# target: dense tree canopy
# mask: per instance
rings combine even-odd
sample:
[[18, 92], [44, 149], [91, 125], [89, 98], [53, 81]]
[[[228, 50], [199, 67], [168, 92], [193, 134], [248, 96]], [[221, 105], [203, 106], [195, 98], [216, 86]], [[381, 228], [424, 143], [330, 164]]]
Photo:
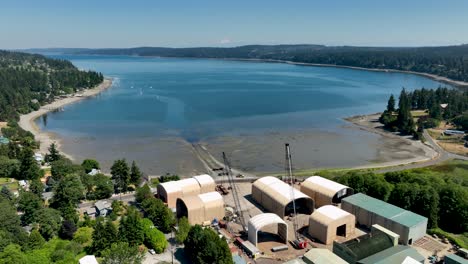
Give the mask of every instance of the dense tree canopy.
[[127, 55], [174, 57], [213, 58], [258, 59], [289, 61], [306, 63], [327, 64], [342, 66], [348, 66], [368, 68], [389, 69], [428, 73], [442, 76], [457, 80], [468, 81], [468, 45], [437, 47], [403, 47], [399, 48], [387, 47], [361, 47], [343, 46], [301, 45], [248, 45], [229, 48], [162, 48], [152, 47], [121, 49], [111, 49], [83, 50], [77, 52], [84, 54]]
[[63, 60], [51, 59], [41, 55], [3, 51], [0, 50], [0, 121], [13, 120], [18, 119], [19, 115], [38, 109], [41, 105], [53, 101], [55, 96], [72, 93], [82, 88], [90, 88], [95, 86], [103, 81], [102, 74], [91, 71], [80, 71], [68, 61]]
[[213, 230], [208, 228], [204, 229], [199, 225], [194, 225], [190, 230], [184, 244], [185, 246], [185, 253], [192, 262], [196, 264], [205, 264], [213, 263], [224, 264], [233, 263], [232, 257], [227, 243], [224, 239], [219, 237]]
[[122, 160], [116, 160], [113, 164], [111, 168], [111, 172], [112, 178], [114, 181], [114, 186], [116, 191], [121, 192], [126, 192], [130, 183], [130, 171], [127, 163], [125, 159], [120, 159]]

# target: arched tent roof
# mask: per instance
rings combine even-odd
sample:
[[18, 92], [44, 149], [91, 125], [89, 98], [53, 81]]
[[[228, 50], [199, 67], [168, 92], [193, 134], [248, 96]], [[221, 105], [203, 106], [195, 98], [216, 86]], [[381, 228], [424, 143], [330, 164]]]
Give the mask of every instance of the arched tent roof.
[[197, 180], [193, 178], [189, 178], [176, 181], [172, 181], [158, 184], [157, 189], [159, 197], [163, 199], [167, 203], [168, 207], [173, 208], [176, 206], [176, 202], [177, 198], [199, 194], [201, 190], [200, 191], [200, 186]]
[[217, 192], [206, 193], [197, 195], [179, 198], [178, 197], [176, 205], [177, 213], [177, 217], [179, 218], [184, 216], [188, 218], [190, 224], [202, 224], [206, 221], [211, 221], [215, 218], [219, 220], [224, 217], [224, 204], [223, 197]]
[[306, 179], [301, 185], [301, 191], [312, 198], [315, 202], [315, 207], [320, 207], [324, 205], [328, 205], [341, 202], [341, 199], [352, 194], [353, 194], [353, 190], [347, 186], [341, 184], [327, 179], [319, 176], [313, 176]]
[[326, 225], [334, 221], [349, 217], [350, 216], [352, 217], [353, 215], [335, 206], [331, 205], [327, 205], [321, 207], [317, 209], [311, 214], [310, 218], [315, 220], [316, 221], [325, 225]]
[[340, 226], [342, 229], [340, 235], [346, 237], [354, 232], [355, 228], [355, 216], [335, 206], [331, 205], [325, 205], [315, 210], [311, 215], [309, 219], [309, 234], [314, 237], [326, 244], [332, 243], [335, 239], [337, 235], [337, 230]]
[[224, 200], [220, 193], [219, 193], [215, 191], [211, 192], [198, 195], [198, 196], [203, 203], [204, 205], [204, 209], [205, 219], [210, 221], [216, 218], [218, 219], [216, 220], [221, 220], [225, 213], [224, 206]]
[[203, 193], [216, 191], [215, 190], [216, 185], [214, 179], [210, 176], [206, 174], [201, 175], [195, 176], [193, 178], [199, 183], [200, 187], [200, 192]]
[[275, 224], [279, 225], [278, 226], [278, 235], [285, 240], [285, 244], [287, 242], [288, 234], [288, 226], [286, 222], [281, 218], [277, 215], [272, 213], [264, 213], [255, 216], [250, 219], [248, 223], [248, 238], [250, 242], [256, 246], [258, 239], [258, 231], [262, 229], [263, 227]]
[[296, 200], [296, 208], [301, 207], [309, 214], [313, 211], [313, 205], [314, 201], [307, 195], [294, 188], [290, 191], [292, 187], [288, 184], [272, 176], [268, 176], [259, 179], [254, 182], [252, 186], [252, 196], [254, 200], [260, 204], [267, 210], [276, 214], [281, 217], [284, 217], [286, 208], [289, 207], [293, 200]]

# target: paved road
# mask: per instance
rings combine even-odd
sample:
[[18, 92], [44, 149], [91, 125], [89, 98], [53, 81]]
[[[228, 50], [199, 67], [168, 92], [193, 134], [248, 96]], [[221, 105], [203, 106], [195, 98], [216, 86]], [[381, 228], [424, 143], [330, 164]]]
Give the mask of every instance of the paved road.
[[410, 169], [420, 168], [433, 165], [452, 159], [457, 159], [464, 160], [468, 161], [468, 157], [455, 154], [446, 151], [438, 145], [436, 141], [428, 134], [427, 130], [424, 130], [423, 135], [428, 145], [438, 152], [438, 156], [431, 160], [425, 162], [410, 164], [395, 167], [380, 169], [375, 172], [381, 173], [397, 171], [405, 170]]
[[[122, 194], [121, 196], [119, 195], [114, 195], [110, 198], [106, 199], [103, 199], [109, 202], [109, 204], [113, 202], [111, 201], [117, 200], [121, 200], [126, 203], [133, 202], [135, 201], [134, 191], [130, 193]], [[88, 202], [84, 202], [79, 204], [79, 208], [86, 208], [94, 206], [95, 201], [90, 201]]]

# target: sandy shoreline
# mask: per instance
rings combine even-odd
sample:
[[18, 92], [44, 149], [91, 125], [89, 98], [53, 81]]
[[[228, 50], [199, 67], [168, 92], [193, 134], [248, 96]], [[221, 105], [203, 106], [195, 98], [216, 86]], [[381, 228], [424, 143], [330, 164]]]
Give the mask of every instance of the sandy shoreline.
[[[103, 82], [99, 85], [91, 89], [88, 89], [79, 94], [82, 96], [77, 96], [69, 97], [57, 100], [49, 104], [42, 106], [39, 110], [31, 112], [25, 115], [21, 115], [18, 123], [20, 127], [25, 130], [29, 131], [34, 135], [36, 140], [40, 142], [40, 146], [39, 153], [47, 153], [49, 145], [55, 142], [60, 150], [60, 140], [53, 135], [52, 133], [41, 131], [37, 125], [36, 126], [35, 120], [43, 115], [56, 109], [62, 108], [63, 106], [77, 102], [82, 100], [96, 95], [100, 93], [108, 88], [112, 86], [112, 79], [106, 77]], [[61, 153], [73, 160], [73, 157], [63, 152]]]
[[[282, 63], [294, 65], [305, 66], [325, 67], [350, 69], [367, 71], [378, 72], [404, 73], [417, 75], [426, 77], [431, 79], [437, 81], [445, 83], [459, 87], [468, 87], [468, 82], [458, 81], [445, 77], [432, 74], [419, 72], [391, 69], [368, 68], [352, 66], [329, 64], [307, 63], [290, 61], [269, 59], [257, 59], [251, 58], [253, 59], [243, 58], [224, 58], [221, 60], [244, 61], [260, 62], [273, 63]], [[206, 58], [209, 59], [221, 59], [219, 58]]]
[[354, 116], [343, 119], [349, 122], [361, 129], [369, 132], [374, 133], [392, 140], [396, 144], [400, 144], [404, 143], [408, 144], [411, 148], [422, 150], [420, 154], [416, 155], [416, 151], [412, 152], [416, 157], [409, 159], [392, 161], [374, 164], [355, 167], [352, 169], [364, 169], [381, 168], [397, 166], [406, 165], [414, 163], [422, 163], [430, 161], [439, 157], [439, 153], [429, 145], [417, 140], [412, 140], [410, 136], [401, 136], [391, 132], [384, 130], [382, 124], [378, 120], [380, 116], [380, 112], [375, 114], [363, 115]]

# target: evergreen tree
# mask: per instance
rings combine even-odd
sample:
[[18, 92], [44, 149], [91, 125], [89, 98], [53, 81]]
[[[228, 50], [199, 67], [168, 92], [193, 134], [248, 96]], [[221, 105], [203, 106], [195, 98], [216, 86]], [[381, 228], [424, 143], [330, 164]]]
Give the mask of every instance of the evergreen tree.
[[395, 110], [395, 100], [393, 94], [392, 94], [389, 99], [387, 105], [387, 111], [390, 112], [394, 112]]
[[68, 240], [72, 240], [75, 233], [77, 230], [77, 228], [74, 222], [69, 220], [64, 220], [66, 221], [63, 221], [59, 234], [60, 238]]
[[228, 246], [226, 241], [218, 236], [212, 229], [204, 229], [199, 225], [194, 225], [190, 230], [184, 244], [185, 246], [185, 253], [189, 259], [192, 263], [199, 264], [210, 263], [225, 264], [229, 264], [233, 263], [232, 257]]
[[400, 95], [399, 102], [399, 106], [397, 120], [397, 126], [402, 134], [408, 135], [413, 133], [415, 129], [413, 118], [411, 114], [410, 103], [408, 96], [408, 95], [403, 87]]
[[10, 191], [6, 185], [3, 185], [0, 192], [0, 196], [10, 201], [13, 201], [14, 200], [14, 196], [12, 192]]
[[110, 248], [106, 250], [103, 254], [103, 259], [102, 264], [141, 264], [144, 258], [144, 253], [140, 252], [137, 246], [133, 246], [128, 243], [124, 242], [118, 242], [112, 244]]
[[131, 183], [135, 184], [136, 186], [140, 183], [142, 175], [142, 174], [136, 164], [135, 161], [133, 161], [131, 167], [130, 179]]
[[135, 196], [137, 202], [140, 203], [144, 201], [144, 200], [149, 198], [154, 197], [148, 184], [145, 184], [144, 186], [137, 188]]
[[119, 192], [126, 192], [128, 188], [128, 186], [130, 182], [130, 172], [127, 164], [124, 158], [121, 160], [116, 160], [112, 166], [111, 168], [111, 172], [112, 178], [114, 181], [114, 188]]
[[24, 147], [21, 153], [20, 162], [20, 166], [19, 175], [17, 175], [18, 180], [19, 179], [24, 179], [31, 180], [40, 178], [42, 175], [42, 173], [35, 159], [34, 158], [34, 153], [31, 148]]
[[46, 155], [45, 160], [47, 162], [53, 162], [58, 160], [61, 159], [61, 156], [59, 152], [55, 143], [55, 142], [51, 144], [49, 148], [48, 147], [49, 153]]
[[174, 215], [170, 209], [166, 205], [165, 207], [164, 203], [160, 200], [153, 197], [152, 198], [146, 199], [142, 202], [142, 207], [144, 211], [146, 216], [151, 220], [158, 229], [165, 233], [171, 232], [172, 228], [175, 223]]
[[18, 210], [22, 210], [23, 214], [21, 217], [22, 222], [26, 224], [29, 224], [34, 222], [34, 220], [36, 212], [42, 208], [42, 200], [35, 194], [31, 192], [23, 191], [21, 191], [18, 200]]
[[24, 251], [31, 251], [33, 250], [42, 248], [45, 243], [45, 240], [36, 228], [31, 231], [31, 233], [28, 238], [27, 242], [24, 249], [26, 250]]
[[33, 193], [40, 197], [41, 197], [42, 194], [44, 190], [44, 185], [41, 181], [40, 179], [34, 179], [30, 181], [30, 183], [29, 190]]
[[59, 212], [58, 211], [51, 208], [42, 208], [36, 212], [34, 218], [39, 227], [39, 231], [42, 236], [47, 240], [51, 239], [52, 237], [57, 236], [61, 226], [61, 217]]
[[101, 256], [102, 252], [107, 248], [111, 245], [110, 244], [108, 240], [106, 235], [106, 231], [104, 227], [104, 218], [100, 217], [96, 219], [96, 223], [92, 236], [91, 252], [97, 256]]
[[91, 159], [85, 159], [82, 163], [81, 165], [84, 169], [86, 173], [88, 173], [92, 171], [92, 169], [100, 169], [100, 165], [98, 161]]
[[127, 242], [133, 246], [142, 244], [144, 240], [143, 226], [142, 226], [140, 213], [133, 207], [129, 207], [126, 214], [122, 218], [120, 222], [119, 229], [119, 236], [121, 240]]

